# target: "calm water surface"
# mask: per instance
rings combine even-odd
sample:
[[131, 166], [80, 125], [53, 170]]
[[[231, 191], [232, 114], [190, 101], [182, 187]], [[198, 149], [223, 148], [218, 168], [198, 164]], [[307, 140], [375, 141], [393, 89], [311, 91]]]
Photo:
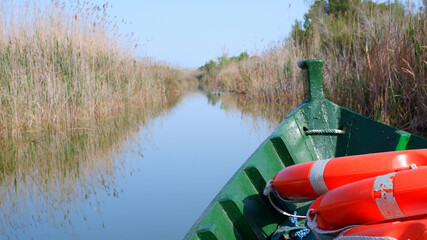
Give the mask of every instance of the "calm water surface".
[[[2, 200], [1, 206], [2, 238], [21, 239], [182, 239], [192, 225], [222, 187], [240, 166], [277, 125], [279, 121], [287, 112], [275, 106], [261, 106], [242, 103], [229, 95], [206, 95], [198, 91], [187, 94], [167, 111], [153, 114], [158, 116], [150, 119], [140, 119], [130, 110], [129, 115], [118, 121], [107, 121], [104, 128], [72, 135], [56, 134], [34, 138], [2, 157], [37, 160], [20, 160], [9, 174], [5, 174], [2, 179]], [[65, 156], [60, 162], [48, 159]], [[52, 152], [52, 148], [58, 150], [59, 154]], [[40, 150], [42, 153], [31, 153]], [[122, 131], [114, 129], [127, 129]]]

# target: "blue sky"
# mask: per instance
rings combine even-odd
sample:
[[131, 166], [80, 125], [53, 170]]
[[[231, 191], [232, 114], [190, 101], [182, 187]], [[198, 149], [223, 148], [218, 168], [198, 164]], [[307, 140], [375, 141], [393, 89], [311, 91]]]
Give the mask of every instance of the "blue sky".
[[[267, 47], [270, 42], [283, 40], [289, 34], [292, 25], [297, 18], [301, 20], [308, 9], [307, 1], [275, 0], [258, 1], [246, 0], [218, 0], [214, 1], [196, 0], [177, 1], [163, 0], [154, 1], [120, 0], [108, 0], [111, 5], [109, 11], [110, 15], [115, 16], [119, 19], [125, 19], [127, 23], [118, 22], [120, 31], [124, 33], [133, 33], [142, 46], [142, 50], [139, 54], [182, 67], [196, 68], [225, 53], [231, 56], [240, 54], [243, 50], [253, 54]], [[94, 3], [102, 4], [107, 1], [93, 0]]]

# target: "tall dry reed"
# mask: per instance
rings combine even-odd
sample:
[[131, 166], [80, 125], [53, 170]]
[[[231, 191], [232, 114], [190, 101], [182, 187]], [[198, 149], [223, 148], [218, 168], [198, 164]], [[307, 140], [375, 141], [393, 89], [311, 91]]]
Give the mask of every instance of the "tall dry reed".
[[282, 42], [274, 44], [256, 56], [240, 62], [234, 62], [222, 68], [215, 78], [225, 90], [238, 92], [263, 99], [296, 104], [301, 101], [302, 87], [298, 77], [299, 70], [296, 64], [297, 60], [316, 58], [324, 60], [323, 74], [326, 96], [337, 103], [374, 119], [423, 135], [427, 135], [427, 14], [425, 1], [421, 9], [414, 10], [409, 2], [405, 6], [401, 4], [376, 4], [370, 1], [350, 1], [349, 10], [339, 15], [328, 14], [318, 5], [326, 1], [314, 1], [319, 4], [310, 8], [311, 27], [307, 30], [296, 27], [289, 38]]
[[176, 80], [180, 75], [179, 71], [163, 64], [135, 56], [136, 42], [125, 36], [121, 36], [107, 14], [108, 4], [101, 7], [87, 3], [33, 0], [23, 1], [0, 0], [0, 195], [3, 200], [0, 204], [0, 235], [16, 234], [18, 230], [25, 230], [27, 226], [50, 218], [56, 225], [68, 222], [72, 205], [79, 201], [88, 201], [97, 205], [97, 192], [115, 195], [119, 193], [114, 184], [115, 178], [123, 165], [122, 158], [116, 157], [149, 119], [163, 113], [178, 101], [182, 83]]
[[98, 6], [78, 1], [69, 2], [32, 0], [24, 1], [0, 0], [0, 136], [15, 136], [25, 132], [42, 131], [56, 129], [71, 129], [93, 118], [103, 116], [128, 104], [139, 104], [145, 102], [163, 101], [167, 92], [176, 90], [178, 86], [174, 81], [179, 71], [158, 63], [135, 56], [136, 42], [130, 37], [121, 36], [116, 27], [107, 13], [108, 5]]

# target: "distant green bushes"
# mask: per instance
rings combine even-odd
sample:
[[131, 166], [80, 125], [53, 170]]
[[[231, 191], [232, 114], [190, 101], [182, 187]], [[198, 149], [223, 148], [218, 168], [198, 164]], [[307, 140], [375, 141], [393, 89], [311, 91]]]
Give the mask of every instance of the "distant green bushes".
[[242, 52], [239, 56], [236, 56], [228, 57], [227, 54], [223, 54], [222, 56], [218, 57], [216, 61], [212, 60], [211, 60], [204, 65], [200, 68], [203, 72], [203, 74], [205, 74], [209, 76], [212, 76], [218, 74], [222, 68], [226, 67], [229, 64], [234, 62], [238, 62], [249, 59], [249, 54], [245, 51], [246, 52]]
[[216, 61], [211, 60], [201, 67], [200, 67], [198, 71], [199, 73], [197, 77], [199, 81], [199, 85], [203, 88], [220, 88], [216, 84], [221, 82], [216, 80], [218, 76], [225, 68], [229, 68], [230, 66], [249, 59], [249, 54], [245, 51], [240, 54], [241, 55], [229, 57], [227, 54], [223, 54], [222, 56], [218, 57]]

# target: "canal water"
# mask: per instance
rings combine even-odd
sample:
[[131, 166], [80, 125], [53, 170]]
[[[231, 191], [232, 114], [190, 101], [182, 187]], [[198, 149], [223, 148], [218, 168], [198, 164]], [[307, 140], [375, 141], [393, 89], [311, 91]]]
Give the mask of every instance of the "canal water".
[[1, 155], [5, 173], [1, 179], [2, 195], [0, 218], [2, 226], [1, 239], [182, 239], [186, 233], [222, 187], [240, 166], [272, 131], [289, 111], [273, 104], [261, 106], [255, 102], [248, 102], [230, 94], [190, 92], [161, 111], [152, 111], [150, 115], [131, 108], [125, 116], [105, 121], [102, 126], [70, 134], [66, 132], [25, 138], [12, 145]]

